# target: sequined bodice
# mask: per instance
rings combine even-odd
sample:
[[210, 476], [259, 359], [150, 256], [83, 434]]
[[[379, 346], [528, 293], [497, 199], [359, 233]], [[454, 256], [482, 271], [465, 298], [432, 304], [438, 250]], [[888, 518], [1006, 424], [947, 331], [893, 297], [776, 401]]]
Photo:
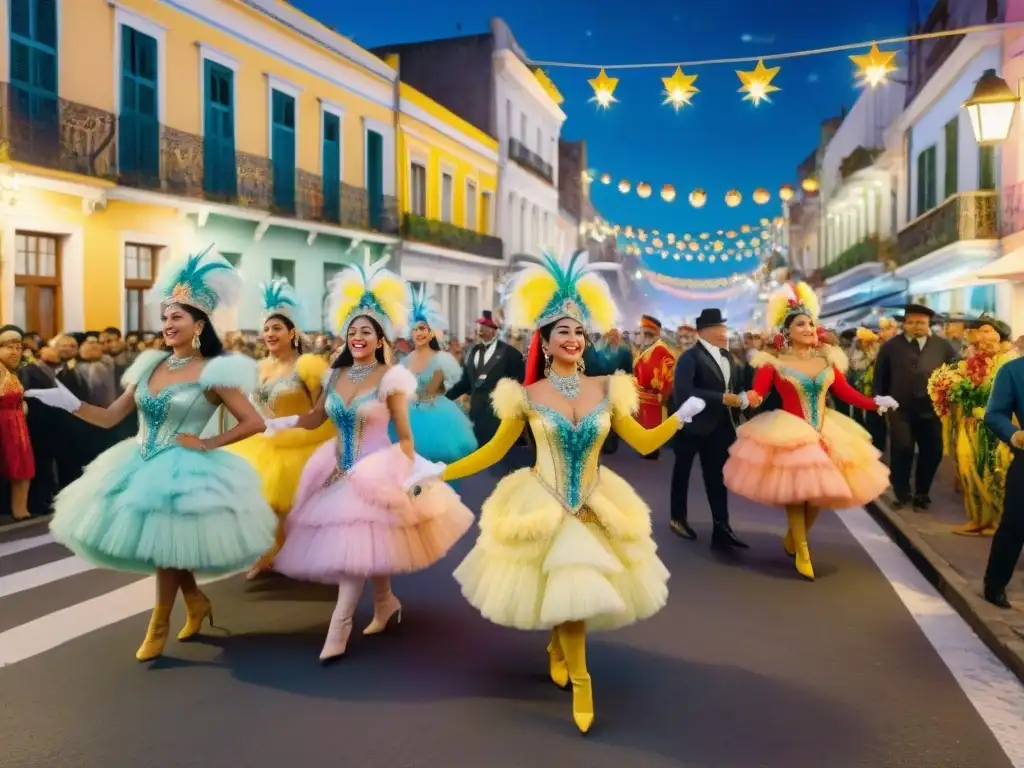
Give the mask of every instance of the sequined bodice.
[[791, 385], [800, 403], [804, 418], [816, 429], [820, 430], [827, 405], [827, 395], [835, 377], [835, 372], [832, 365], [828, 365], [814, 377], [794, 368], [786, 367], [781, 367], [777, 374]]
[[155, 394], [149, 392], [149, 375], [138, 383], [135, 395], [135, 400], [139, 414], [140, 429], [137, 438], [143, 458], [147, 460], [176, 445], [176, 437], [181, 434], [201, 434], [218, 407], [206, 398], [203, 386], [197, 381], [171, 384]]
[[328, 390], [325, 406], [327, 414], [338, 430], [338, 442], [337, 465], [343, 472], [348, 472], [360, 457], [381, 449], [391, 444], [388, 432], [390, 413], [386, 405], [378, 399], [378, 391], [375, 389], [355, 397], [347, 405], [332, 385]]
[[291, 372], [284, 376], [260, 382], [253, 391], [251, 399], [254, 405], [264, 418], [274, 418], [292, 415], [300, 415], [310, 410], [313, 405], [299, 376], [297, 371], [294, 367]]
[[528, 414], [528, 422], [537, 447], [534, 471], [541, 482], [563, 505], [570, 513], [575, 513], [586, 504], [587, 498], [596, 484], [599, 467], [600, 449], [611, 428], [611, 416], [608, 400], [604, 399], [576, 423], [554, 409], [531, 402]]

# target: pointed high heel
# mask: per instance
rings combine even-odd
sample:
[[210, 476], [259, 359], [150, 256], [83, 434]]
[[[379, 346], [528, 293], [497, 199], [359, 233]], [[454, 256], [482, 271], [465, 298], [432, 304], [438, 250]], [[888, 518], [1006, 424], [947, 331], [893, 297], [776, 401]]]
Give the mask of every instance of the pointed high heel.
[[373, 577], [373, 595], [374, 613], [371, 622], [363, 631], [363, 635], [374, 635], [384, 632], [394, 617], [396, 624], [400, 624], [402, 615], [402, 605], [392, 591], [389, 577]]
[[585, 625], [581, 622], [573, 622], [558, 626], [560, 645], [565, 657], [573, 694], [572, 705], [573, 719], [579, 731], [585, 734], [590, 730], [595, 717], [591, 679], [586, 666], [586, 644]]
[[351, 634], [353, 624], [351, 616], [339, 618], [332, 618], [325, 642], [319, 657], [320, 661], [325, 664], [344, 655], [347, 649], [347, 644]]
[[552, 681], [556, 686], [562, 689], [568, 688], [569, 680], [569, 673], [567, 664], [559, 643], [557, 630], [555, 630], [547, 647], [549, 659], [549, 674]]
[[797, 545], [795, 556], [795, 565], [797, 572], [807, 580], [814, 581], [815, 576], [809, 553], [809, 548], [806, 542]]
[[204, 620], [209, 620], [210, 626], [214, 626], [212, 604], [205, 594], [198, 590], [194, 594], [184, 594], [186, 606], [186, 623], [177, 636], [178, 641], [187, 641], [200, 633]]
[[145, 638], [135, 654], [138, 662], [147, 662], [162, 656], [169, 634], [169, 622], [172, 606], [156, 606], [153, 610]]

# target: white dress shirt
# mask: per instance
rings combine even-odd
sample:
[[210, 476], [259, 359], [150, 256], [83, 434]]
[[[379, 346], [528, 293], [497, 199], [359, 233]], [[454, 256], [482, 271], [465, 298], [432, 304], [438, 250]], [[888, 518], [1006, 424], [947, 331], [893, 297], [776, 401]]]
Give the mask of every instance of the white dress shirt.
[[929, 338], [930, 334], [925, 334], [927, 335], [917, 338], [913, 338], [906, 336], [907, 340], [913, 343], [916, 343], [922, 352]]
[[717, 363], [722, 373], [724, 379], [726, 392], [730, 392], [731, 376], [731, 368], [728, 361], [725, 356], [727, 352], [713, 345], [702, 338], [698, 338], [698, 341]]
[[489, 342], [480, 346], [476, 355], [476, 365], [478, 369], [483, 367], [492, 357], [496, 349], [497, 337], [495, 337]]

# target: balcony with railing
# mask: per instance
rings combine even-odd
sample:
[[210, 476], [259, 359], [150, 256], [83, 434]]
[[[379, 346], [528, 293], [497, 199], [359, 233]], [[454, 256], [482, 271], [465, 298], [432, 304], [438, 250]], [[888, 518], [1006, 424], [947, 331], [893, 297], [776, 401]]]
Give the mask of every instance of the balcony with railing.
[[871, 236], [842, 251], [837, 257], [822, 268], [821, 276], [827, 279], [843, 273], [855, 267], [872, 262], [877, 262], [881, 256], [880, 242], [878, 236]]
[[514, 162], [540, 177], [549, 183], [554, 183], [553, 170], [552, 165], [544, 160], [541, 156], [529, 149], [519, 140], [512, 138], [509, 142], [509, 156]]
[[503, 242], [500, 238], [480, 233], [448, 223], [408, 213], [403, 218], [402, 235], [406, 239], [499, 261], [503, 259]]
[[908, 264], [934, 251], [960, 241], [985, 240], [995, 240], [999, 238], [998, 223], [998, 197], [995, 191], [984, 191], [962, 192], [950, 197], [940, 205], [911, 222], [898, 233], [895, 260], [898, 265]]
[[341, 182], [326, 182], [321, 176], [299, 169], [285, 189], [275, 188], [272, 162], [268, 158], [234, 150], [232, 141], [194, 135], [137, 115], [118, 115], [62, 99], [44, 99], [9, 84], [0, 84], [0, 146], [5, 146], [9, 160], [52, 170], [107, 180], [131, 188], [263, 211], [271, 215], [393, 235], [399, 232], [397, 199]]

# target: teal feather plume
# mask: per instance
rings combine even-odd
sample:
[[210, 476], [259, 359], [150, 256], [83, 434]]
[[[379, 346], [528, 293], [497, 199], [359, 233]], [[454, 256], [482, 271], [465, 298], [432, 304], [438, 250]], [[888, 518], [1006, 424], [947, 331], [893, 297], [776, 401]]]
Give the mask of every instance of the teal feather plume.
[[209, 315], [220, 306], [229, 306], [235, 303], [240, 296], [242, 284], [241, 276], [228, 261], [213, 251], [213, 243], [202, 251], [167, 265], [162, 269], [156, 281], [155, 292], [162, 304], [179, 303], [194, 306]]
[[295, 326], [300, 328], [304, 327], [304, 315], [302, 305], [294, 289], [285, 278], [276, 278], [268, 283], [261, 283], [259, 287], [262, 299], [264, 319], [273, 315], [282, 315], [291, 321]]

